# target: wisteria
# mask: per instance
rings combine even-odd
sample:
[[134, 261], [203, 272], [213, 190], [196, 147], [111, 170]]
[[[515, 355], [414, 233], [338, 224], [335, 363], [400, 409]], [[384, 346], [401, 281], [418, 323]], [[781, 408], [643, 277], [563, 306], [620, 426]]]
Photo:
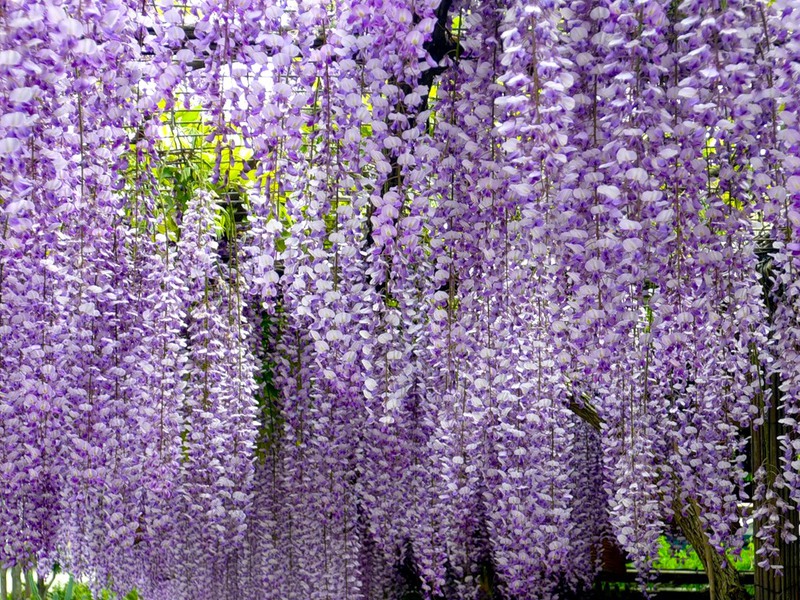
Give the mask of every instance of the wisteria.
[[679, 531], [692, 543], [708, 573], [714, 600], [746, 598], [731, 561], [742, 550], [745, 518], [754, 518], [757, 570], [778, 581], [797, 565], [800, 449], [800, 6], [795, 0], [244, 0], [230, 1], [7, 0], [0, 12], [0, 576], [68, 571], [100, 588], [156, 599], [256, 598], [340, 600], [504, 598], [508, 600], [578, 598], [593, 587], [608, 546], [624, 551], [645, 584], [664, 532]]

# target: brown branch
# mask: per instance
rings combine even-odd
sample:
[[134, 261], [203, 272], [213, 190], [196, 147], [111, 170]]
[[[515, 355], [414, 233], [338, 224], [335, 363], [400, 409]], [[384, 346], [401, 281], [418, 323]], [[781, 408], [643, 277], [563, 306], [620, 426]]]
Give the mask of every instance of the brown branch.
[[571, 411], [598, 432], [600, 432], [605, 421], [599, 415], [596, 408], [594, 406], [589, 400], [587, 396], [583, 396], [580, 401], [577, 401], [573, 398], [571, 398], [568, 407], [570, 411]]

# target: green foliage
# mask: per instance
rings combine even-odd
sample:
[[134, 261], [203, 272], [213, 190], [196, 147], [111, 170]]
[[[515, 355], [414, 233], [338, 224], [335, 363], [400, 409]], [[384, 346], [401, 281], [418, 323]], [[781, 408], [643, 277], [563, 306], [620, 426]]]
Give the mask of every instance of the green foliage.
[[[88, 585], [81, 582], [74, 582], [71, 577], [66, 586], [53, 588], [48, 594], [48, 600], [117, 600], [119, 596], [106, 589], [102, 590], [99, 596], [95, 599]], [[139, 600], [138, 592], [134, 589], [119, 600]]]
[[[659, 570], [695, 570], [700, 571], [704, 570], [702, 563], [694, 549], [690, 546], [681, 547], [670, 544], [666, 537], [662, 536], [659, 541], [659, 553], [653, 567]], [[748, 541], [739, 557], [733, 557], [733, 562], [738, 571], [752, 571], [754, 567], [754, 550], [752, 541]]]
[[[141, 231], [164, 235], [174, 243], [180, 236], [178, 218], [198, 190], [208, 190], [224, 201], [216, 222], [223, 235], [232, 236], [234, 229], [233, 215], [235, 211], [232, 200], [238, 201], [242, 188], [255, 182], [256, 172], [251, 160], [252, 151], [241, 143], [241, 136], [234, 131], [221, 134], [217, 125], [210, 123], [200, 107], [182, 108], [176, 107], [161, 116], [161, 137], [155, 148], [156, 157], [138, 150], [135, 143], [131, 145], [126, 176], [131, 199], [146, 198], [153, 194], [156, 198], [155, 206], [145, 206], [144, 200], [132, 201], [127, 209], [129, 218]], [[155, 216], [155, 230], [148, 229]]]
[[87, 585], [79, 582], [75, 583], [71, 578], [70, 581], [65, 587], [55, 587], [51, 589], [48, 595], [50, 600], [93, 600], [91, 591]]
[[[260, 461], [264, 462], [270, 454], [276, 450], [276, 442], [280, 437], [284, 425], [280, 403], [280, 393], [274, 382], [274, 369], [275, 365], [272, 359], [262, 360], [262, 366], [260, 372], [255, 375], [260, 391], [257, 397], [261, 414], [261, 427], [256, 446], [256, 454]], [[270, 345], [274, 339], [273, 325], [280, 320], [282, 314], [270, 315], [265, 311], [261, 318], [261, 325], [262, 333], [261, 338], [262, 352], [265, 357], [270, 355]]]
[[[708, 590], [708, 584], [694, 584], [666, 585], [655, 583], [649, 583], [644, 587], [648, 594], [653, 594], [669, 590], [676, 590], [682, 592], [704, 592]], [[620, 593], [624, 592], [637, 594], [643, 590], [638, 582], [604, 582], [602, 585], [602, 591], [608, 594], [610, 598], [614, 598]]]
[[755, 557], [754, 552], [755, 550], [752, 541], [749, 541], [744, 547], [740, 556], [734, 558], [734, 563], [738, 571], [751, 571], [755, 569]]
[[691, 546], [681, 547], [671, 545], [665, 536], [661, 536], [659, 540], [659, 546], [658, 557], [653, 566], [659, 570], [695, 570], [702, 571], [704, 568], [697, 554]]
[[65, 588], [64, 592], [64, 596], [63, 600], [73, 600], [74, 592], [74, 578], [70, 576], [69, 580]]
[[25, 575], [27, 586], [33, 600], [42, 600], [38, 589], [36, 580], [34, 575], [34, 571], [28, 570]]

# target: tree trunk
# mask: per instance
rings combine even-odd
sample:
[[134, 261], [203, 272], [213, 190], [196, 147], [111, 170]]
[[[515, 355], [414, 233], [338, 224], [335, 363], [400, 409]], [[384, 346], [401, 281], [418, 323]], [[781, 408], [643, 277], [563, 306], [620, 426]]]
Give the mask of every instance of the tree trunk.
[[21, 567], [17, 565], [11, 568], [11, 579], [12, 593], [11, 591], [12, 600], [22, 600], [22, 594]]
[[674, 518], [683, 535], [693, 547], [704, 566], [709, 580], [710, 594], [710, 600], [749, 600], [751, 597], [744, 588], [738, 573], [731, 560], [726, 561], [726, 566], [722, 566], [723, 558], [711, 545], [699, 519], [699, 513], [696, 501], [690, 500], [686, 505], [677, 497], [673, 502]]

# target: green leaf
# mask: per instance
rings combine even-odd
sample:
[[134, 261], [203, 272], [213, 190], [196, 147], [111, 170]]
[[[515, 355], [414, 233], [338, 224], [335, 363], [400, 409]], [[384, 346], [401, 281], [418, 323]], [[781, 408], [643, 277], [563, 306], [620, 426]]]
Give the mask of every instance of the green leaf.
[[72, 600], [74, 589], [74, 580], [71, 575], [65, 588], [63, 600]]
[[26, 571], [26, 579], [28, 588], [32, 598], [35, 600], [42, 600], [40, 595], [36, 581], [34, 580], [33, 569]]
[[191, 110], [184, 110], [175, 110], [175, 121], [182, 125], [192, 124], [196, 124], [200, 122], [201, 111], [199, 109]]

